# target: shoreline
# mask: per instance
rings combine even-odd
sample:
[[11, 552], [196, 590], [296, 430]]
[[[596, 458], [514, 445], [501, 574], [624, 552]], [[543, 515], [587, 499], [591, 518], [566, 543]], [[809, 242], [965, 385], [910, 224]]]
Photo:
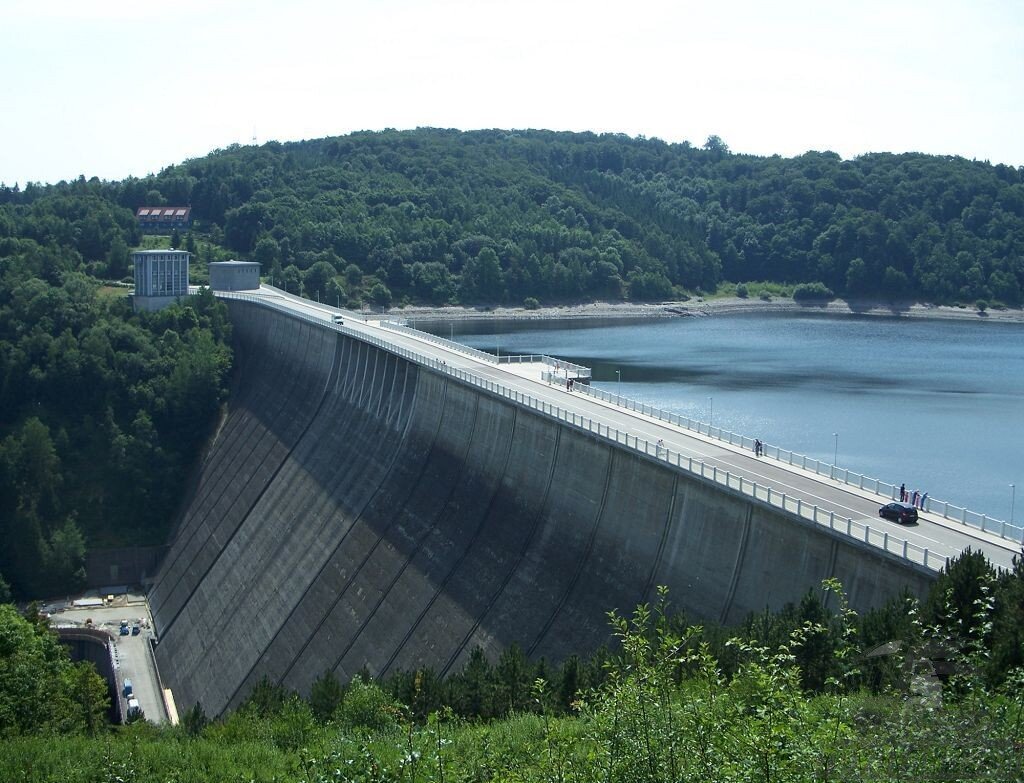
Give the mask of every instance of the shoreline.
[[986, 310], [983, 314], [972, 307], [959, 307], [913, 303], [891, 303], [874, 300], [849, 300], [835, 299], [823, 304], [800, 304], [789, 298], [780, 298], [769, 300], [724, 297], [709, 300], [697, 299], [652, 303], [597, 302], [575, 305], [540, 307], [531, 311], [521, 307], [446, 306], [442, 307], [411, 306], [387, 309], [385, 315], [407, 319], [450, 321], [477, 320], [535, 320], [696, 317], [742, 313], [813, 313], [833, 315], [866, 315], [895, 318], [928, 318], [944, 320], [969, 320], [984, 322], [1024, 323], [1024, 309]]

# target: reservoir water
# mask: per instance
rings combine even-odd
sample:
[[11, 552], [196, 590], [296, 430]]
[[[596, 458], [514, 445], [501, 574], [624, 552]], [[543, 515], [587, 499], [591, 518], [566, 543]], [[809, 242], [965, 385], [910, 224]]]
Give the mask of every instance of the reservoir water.
[[635, 321], [605, 320], [418, 322], [414, 326], [493, 353], [510, 354], [543, 353], [592, 367], [594, 385], [655, 406], [752, 437], [877, 478], [929, 492], [930, 496], [1004, 520], [1024, 518], [1024, 325], [1016, 324], [800, 314], [745, 314]]

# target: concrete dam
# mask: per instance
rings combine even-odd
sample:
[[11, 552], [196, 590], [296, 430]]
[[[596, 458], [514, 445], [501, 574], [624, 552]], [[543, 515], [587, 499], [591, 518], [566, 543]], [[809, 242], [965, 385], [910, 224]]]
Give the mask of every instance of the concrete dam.
[[235, 333], [236, 366], [228, 417], [211, 445], [149, 597], [159, 641], [156, 660], [181, 714], [198, 701], [210, 716], [236, 707], [263, 676], [304, 693], [327, 670], [346, 682], [365, 666], [375, 676], [425, 666], [443, 674], [459, 670], [477, 645], [493, 658], [515, 642], [531, 657], [558, 661], [610, 641], [607, 610], [629, 611], [667, 584], [673, 606], [692, 618], [735, 623], [753, 612], [797, 601], [826, 577], [840, 578], [855, 609], [877, 606], [905, 587], [921, 595], [935, 574], [735, 492], [348, 334], [253, 302], [228, 300]]

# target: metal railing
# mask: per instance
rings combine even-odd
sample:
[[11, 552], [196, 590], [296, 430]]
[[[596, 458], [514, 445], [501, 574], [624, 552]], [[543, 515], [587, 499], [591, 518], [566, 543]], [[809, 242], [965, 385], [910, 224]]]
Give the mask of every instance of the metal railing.
[[[760, 505], [780, 510], [844, 536], [857, 545], [881, 550], [896, 558], [931, 572], [938, 571], [947, 565], [948, 558], [888, 533], [848, 517], [841, 517], [766, 485], [751, 481], [744, 477], [680, 454], [597, 421], [473, 373], [367, 333], [294, 311], [285, 306], [254, 295], [218, 292], [218, 296], [251, 302], [323, 328], [332, 329], [470, 385], [524, 406], [573, 428], [595, 435], [733, 491]], [[656, 410], [646, 405], [632, 410], [650, 411]]]
[[573, 378], [575, 380], [590, 379], [592, 375], [591, 368], [546, 355], [530, 354], [528, 355], [517, 355], [503, 356], [499, 358], [499, 363], [537, 363], [553, 368], [553, 371], [543, 371], [541, 376], [559, 377], [563, 379]]
[[448, 350], [470, 356], [480, 361], [496, 365], [499, 361], [494, 355], [414, 328], [395, 320], [383, 320], [378, 323], [382, 328], [409, 335], [421, 340], [444, 347]]
[[[707, 423], [676, 414], [587, 385], [578, 385], [573, 390], [666, 423], [746, 449], [753, 449], [755, 439], [713, 426]], [[899, 500], [899, 486], [766, 443], [762, 443], [763, 455], [858, 489], [894, 500]], [[967, 527], [973, 527], [1016, 543], [1024, 543], [1024, 528], [1003, 520], [999, 520], [941, 500], [927, 498], [921, 506], [923, 510]], [[543, 379], [550, 383], [561, 383], [560, 377], [544, 372]]]

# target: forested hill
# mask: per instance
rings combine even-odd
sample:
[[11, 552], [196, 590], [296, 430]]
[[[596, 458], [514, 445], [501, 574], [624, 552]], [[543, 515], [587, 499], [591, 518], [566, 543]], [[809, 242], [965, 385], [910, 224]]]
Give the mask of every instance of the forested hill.
[[[606, 298], [659, 299], [712, 290], [724, 282], [822, 283], [838, 295], [971, 303], [981, 299], [1019, 307], [1024, 276], [1024, 171], [1009, 166], [918, 154], [871, 154], [847, 161], [830, 152], [810, 152], [795, 158], [735, 155], [715, 136], [701, 147], [624, 136], [527, 131], [459, 131], [420, 129], [228, 149], [172, 167], [151, 178], [114, 183], [83, 180], [50, 188], [3, 189], [0, 202], [28, 213], [27, 230], [46, 234], [47, 200], [68, 197], [99, 220], [125, 225], [122, 216], [105, 217], [107, 205], [191, 204], [198, 231], [235, 257], [258, 259], [275, 279], [331, 301], [521, 303], [529, 296], [545, 302]], [[83, 230], [75, 243], [86, 261], [105, 261], [108, 248], [89, 239], [102, 232]], [[6, 226], [0, 211], [0, 237]]]

